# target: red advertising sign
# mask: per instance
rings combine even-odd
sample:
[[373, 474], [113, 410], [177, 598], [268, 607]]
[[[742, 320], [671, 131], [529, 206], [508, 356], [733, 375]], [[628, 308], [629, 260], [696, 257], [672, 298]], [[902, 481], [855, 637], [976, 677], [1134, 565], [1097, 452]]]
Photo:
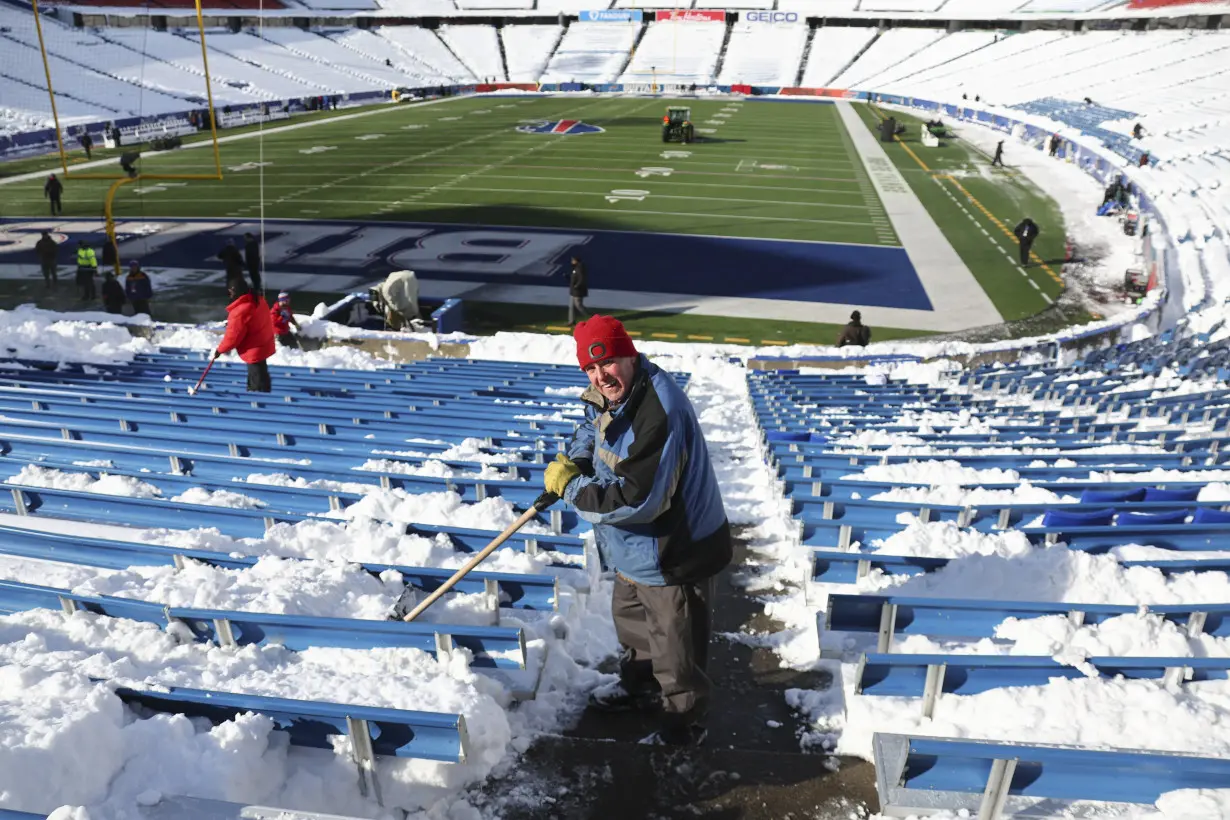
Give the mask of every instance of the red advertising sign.
[[857, 92], [841, 89], [817, 88], [788, 87], [780, 90], [781, 95], [800, 96], [810, 96], [844, 98], [850, 99], [857, 98]]
[[671, 20], [693, 22], [725, 22], [727, 13], [723, 10], [698, 10], [687, 9], [683, 10], [657, 10], [655, 20], [660, 21]]
[[1196, 6], [1200, 5], [1219, 4], [1224, 0], [1130, 0], [1128, 7], [1130, 9], [1146, 9], [1185, 5], [1191, 5]]

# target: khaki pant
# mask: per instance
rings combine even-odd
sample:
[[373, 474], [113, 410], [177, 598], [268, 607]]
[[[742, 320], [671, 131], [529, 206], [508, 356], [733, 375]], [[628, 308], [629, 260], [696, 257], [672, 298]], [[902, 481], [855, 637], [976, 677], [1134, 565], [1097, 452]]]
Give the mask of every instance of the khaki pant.
[[684, 721], [699, 721], [707, 710], [712, 684], [705, 671], [712, 624], [711, 608], [717, 581], [713, 577], [693, 584], [654, 586], [632, 583], [617, 574], [612, 599], [612, 614], [621, 648], [620, 676], [626, 690], [633, 692], [660, 691], [664, 712], [670, 717]]
[[589, 318], [589, 314], [583, 303], [584, 297], [571, 296], [569, 305], [568, 324], [574, 324], [577, 316], [584, 318]]

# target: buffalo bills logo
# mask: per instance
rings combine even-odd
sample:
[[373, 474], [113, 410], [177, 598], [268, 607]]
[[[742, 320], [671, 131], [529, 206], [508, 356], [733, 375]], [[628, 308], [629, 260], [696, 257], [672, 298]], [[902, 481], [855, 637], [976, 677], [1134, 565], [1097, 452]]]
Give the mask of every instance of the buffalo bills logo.
[[561, 120], [559, 121], [538, 121], [517, 126], [517, 130], [523, 133], [569, 135], [600, 133], [606, 129], [576, 120]]
[[588, 351], [591, 360], [601, 360], [606, 358], [606, 346], [601, 342], [594, 342], [589, 346]]

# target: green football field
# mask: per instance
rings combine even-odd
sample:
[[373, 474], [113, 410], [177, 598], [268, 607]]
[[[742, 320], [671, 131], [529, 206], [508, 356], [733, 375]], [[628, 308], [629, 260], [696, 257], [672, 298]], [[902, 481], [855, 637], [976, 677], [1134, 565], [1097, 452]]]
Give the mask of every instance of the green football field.
[[[833, 105], [630, 97], [512, 97], [461, 98], [439, 104], [382, 106], [355, 116], [321, 117], [254, 138], [242, 136], [222, 142], [223, 181], [158, 181], [156, 174], [208, 173], [212, 168], [212, 151], [206, 146], [141, 155], [142, 179], [120, 189], [113, 208], [117, 218], [176, 217], [343, 219], [642, 231], [713, 236], [817, 241], [892, 247], [900, 245]], [[1048, 221], [1035, 251], [1052, 264], [1063, 249], [1062, 221], [1054, 204], [1020, 176], [1009, 173], [969, 173], [987, 161], [955, 140], [939, 150], [908, 143], [886, 146], [886, 150], [1006, 320], [1020, 319], [1045, 310], [1062, 289], [1057, 277], [1038, 267], [1025, 274], [972, 224], [970, 219], [1009, 221], [1024, 207]], [[648, 336], [691, 335], [770, 341], [829, 342], [836, 330], [830, 325], [624, 311]], [[64, 217], [101, 217], [108, 181], [70, 178], [64, 193]], [[47, 212], [40, 179], [0, 187], [1, 216], [43, 216]], [[547, 328], [553, 320], [532, 309], [506, 310], [492, 304], [473, 306], [481, 331], [499, 326]], [[660, 118], [669, 104], [690, 105], [700, 141], [692, 145], [661, 143]], [[599, 133], [561, 136], [519, 132], [519, 125], [574, 119], [604, 129]], [[877, 328], [877, 340], [919, 334], [914, 328]], [[54, 167], [47, 159], [4, 168], [7, 173]], [[977, 199], [982, 210], [955, 208], [950, 194]], [[877, 119], [873, 110], [857, 105], [869, 128]], [[119, 171], [116, 164], [86, 172]]]

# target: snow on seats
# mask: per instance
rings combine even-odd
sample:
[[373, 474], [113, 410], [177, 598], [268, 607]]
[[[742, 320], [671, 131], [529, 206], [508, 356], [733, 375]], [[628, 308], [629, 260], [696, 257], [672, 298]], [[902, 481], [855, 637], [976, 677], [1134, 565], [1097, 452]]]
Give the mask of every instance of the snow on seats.
[[445, 24], [439, 27], [438, 34], [478, 80], [505, 81], [504, 70], [500, 55], [500, 47], [495, 26], [480, 24], [459, 25]]
[[543, 74], [556, 44], [560, 39], [562, 28], [556, 25], [522, 25], [511, 24], [503, 26], [500, 30], [507, 62], [508, 78], [509, 82], [536, 82]]
[[594, 23], [578, 22], [570, 25], [542, 75], [541, 81], [545, 83], [581, 82], [596, 83], [613, 82], [631, 50], [641, 26], [639, 23]]
[[416, 26], [382, 26], [376, 30], [376, 34], [392, 43], [407, 57], [422, 64], [441, 78], [440, 82], [474, 82], [475, 76], [431, 30]]
[[808, 28], [805, 24], [768, 24], [741, 22], [733, 26], [721, 72], [717, 80], [719, 84], [743, 84], [769, 86], [793, 86], [807, 38]]
[[869, 27], [855, 27], [825, 26], [815, 30], [802, 80], [802, 86], [816, 88], [835, 87], [833, 81], [870, 42], [877, 34], [876, 30]]
[[857, 60], [833, 79], [831, 85], [837, 88], [852, 88], [909, 58], [945, 35], [945, 31], [937, 29], [902, 28], [885, 31], [859, 56]]
[[726, 30], [725, 24], [718, 22], [660, 21], [649, 26], [620, 81], [626, 83], [647, 83], [655, 80], [659, 84], [706, 85], [713, 82], [717, 62]]

